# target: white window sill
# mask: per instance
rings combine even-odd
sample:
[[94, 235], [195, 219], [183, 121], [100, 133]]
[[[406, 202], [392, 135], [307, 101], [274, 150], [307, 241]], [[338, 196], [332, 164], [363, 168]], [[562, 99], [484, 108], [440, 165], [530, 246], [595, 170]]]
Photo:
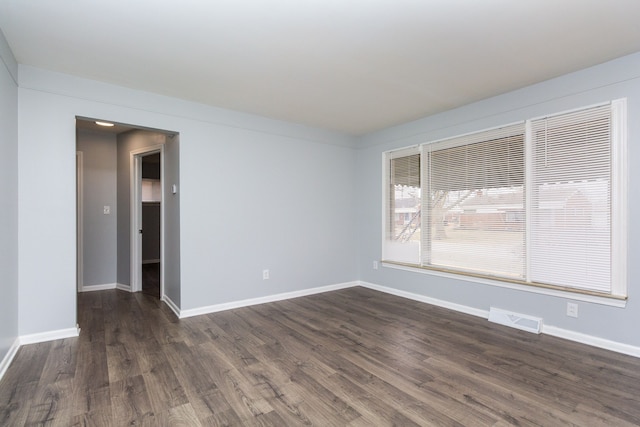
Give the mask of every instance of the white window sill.
[[381, 261], [383, 267], [431, 275], [481, 284], [511, 289], [527, 292], [558, 297], [577, 301], [581, 301], [622, 308], [626, 307], [626, 299], [586, 294], [587, 293], [575, 292], [529, 285], [501, 281], [492, 279], [445, 272], [423, 268], [404, 265]]

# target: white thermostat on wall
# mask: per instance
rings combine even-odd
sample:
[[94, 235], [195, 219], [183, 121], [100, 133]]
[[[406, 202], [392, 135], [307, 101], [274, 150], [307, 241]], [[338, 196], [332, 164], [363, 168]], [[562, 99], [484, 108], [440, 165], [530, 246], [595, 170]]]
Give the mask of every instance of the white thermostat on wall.
[[172, 186], [172, 194], [176, 194], [177, 192], [177, 186], [178, 185], [174, 184]]

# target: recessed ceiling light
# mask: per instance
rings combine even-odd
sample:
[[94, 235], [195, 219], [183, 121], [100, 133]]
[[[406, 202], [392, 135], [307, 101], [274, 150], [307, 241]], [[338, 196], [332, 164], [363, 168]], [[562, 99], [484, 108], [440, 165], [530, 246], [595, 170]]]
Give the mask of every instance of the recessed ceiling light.
[[95, 121], [96, 124], [102, 126], [108, 127], [112, 127], [115, 125], [112, 123], [105, 122], [99, 121]]

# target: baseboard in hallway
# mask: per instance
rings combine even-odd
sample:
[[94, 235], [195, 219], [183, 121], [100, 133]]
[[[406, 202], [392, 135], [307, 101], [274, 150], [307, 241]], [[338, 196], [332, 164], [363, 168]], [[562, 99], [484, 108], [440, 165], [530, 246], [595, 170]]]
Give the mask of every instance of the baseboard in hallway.
[[82, 288], [79, 292], [85, 292], [100, 291], [105, 290], [114, 289], [117, 287], [117, 283], [108, 283], [108, 284], [86, 285], [82, 286]]
[[8, 368], [15, 357], [20, 347], [20, 342], [19, 338], [16, 338], [11, 346], [3, 358], [0, 362], [0, 380], [2, 379]]

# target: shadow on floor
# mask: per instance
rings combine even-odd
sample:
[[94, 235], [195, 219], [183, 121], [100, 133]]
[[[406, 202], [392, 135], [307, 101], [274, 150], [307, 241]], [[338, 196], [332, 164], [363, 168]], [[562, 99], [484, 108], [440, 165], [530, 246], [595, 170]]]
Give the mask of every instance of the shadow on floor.
[[160, 299], [160, 263], [150, 263], [148, 264], [142, 264], [142, 292]]

